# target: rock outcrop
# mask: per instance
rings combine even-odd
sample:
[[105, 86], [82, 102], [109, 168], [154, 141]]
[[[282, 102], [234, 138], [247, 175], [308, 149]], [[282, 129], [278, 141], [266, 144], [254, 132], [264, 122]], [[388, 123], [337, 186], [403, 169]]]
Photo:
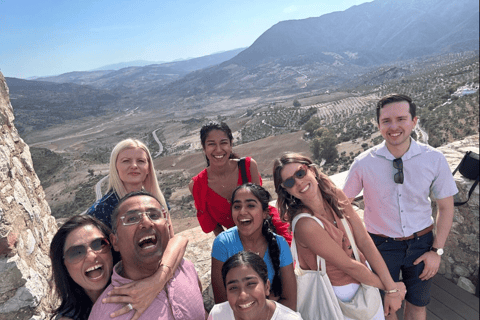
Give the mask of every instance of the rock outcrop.
[[[476, 287], [478, 287], [479, 267], [479, 187], [478, 185], [472, 194], [470, 199], [467, 204], [455, 207], [453, 224], [445, 247], [445, 253], [442, 257], [439, 273], [443, 275], [455, 283], [460, 287], [471, 293], [475, 293]], [[479, 135], [467, 137], [463, 139], [438, 148], [446, 157], [452, 172], [457, 166], [467, 151], [479, 152]], [[466, 201], [468, 193], [474, 182], [464, 177], [460, 173], [456, 173], [455, 180], [460, 193], [454, 197], [456, 201]]]
[[51, 265], [48, 253], [50, 242], [57, 229], [56, 220], [51, 216], [49, 207], [39, 180], [34, 170], [28, 145], [22, 140], [13, 124], [14, 116], [8, 93], [8, 88], [2, 74], [0, 72], [0, 125], [1, 129], [0, 152], [0, 280], [0, 318], [5, 320], [16, 319], [46, 319], [53, 302], [52, 290], [49, 284]]

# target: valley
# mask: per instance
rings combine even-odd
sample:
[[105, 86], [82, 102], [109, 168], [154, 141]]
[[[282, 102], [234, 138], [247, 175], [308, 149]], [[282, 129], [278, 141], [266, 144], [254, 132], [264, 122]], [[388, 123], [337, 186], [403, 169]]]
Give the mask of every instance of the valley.
[[[225, 120], [234, 132], [234, 150], [241, 156], [252, 156], [257, 162], [266, 187], [274, 194], [271, 169], [274, 158], [286, 151], [300, 152], [311, 156], [310, 139], [302, 128], [310, 118], [317, 117], [322, 126], [335, 133], [338, 140], [337, 149], [339, 156], [333, 163], [323, 164], [322, 168], [328, 175], [347, 170], [356, 155], [382, 140], [376, 127], [374, 106], [379, 97], [388, 92], [404, 92], [413, 96], [419, 106], [418, 110], [421, 126], [430, 137], [430, 143], [446, 144], [459, 137], [478, 132], [478, 59], [463, 56], [437, 68], [425, 63], [425, 67], [405, 76], [384, 79], [381, 85], [367, 85], [367, 81], [360, 86], [317, 94], [301, 95], [289, 98], [283, 97], [270, 103], [258, 104], [247, 99], [239, 106], [229, 107], [228, 101], [221, 101], [222, 108], [200, 109], [182, 116], [180, 110], [165, 114], [161, 111], [138, 108], [125, 109], [123, 114], [117, 112], [102, 116], [84, 118], [80, 121], [68, 121], [64, 124], [36, 132], [24, 138], [34, 150], [50, 149], [63, 159], [62, 164], [41, 177], [53, 215], [62, 218], [77, 214], [87, 209], [95, 200], [95, 184], [108, 173], [108, 160], [112, 147], [122, 139], [133, 137], [146, 142], [152, 154], [161, 187], [172, 208], [172, 216], [179, 229], [197, 226], [193, 201], [187, 186], [190, 179], [204, 168], [206, 164], [201, 150], [199, 128], [209, 120]], [[33, 154], [34, 161], [52, 161], [43, 154]], [[151, 132], [156, 134], [163, 147], [162, 153], [158, 156], [159, 146]], [[469, 95], [458, 94], [464, 89], [469, 89]], [[435, 80], [438, 74], [442, 74], [442, 81]], [[293, 106], [293, 100], [298, 100], [300, 106]], [[106, 192], [106, 181], [101, 191]], [[382, 73], [378, 69], [374, 74]]]
[[377, 0], [344, 10], [309, 19], [281, 21], [264, 32], [251, 46], [189, 60], [86, 72], [72, 72], [31, 81], [13, 78], [6, 78], [19, 134], [31, 148], [35, 169], [43, 185], [54, 217], [62, 219], [85, 211], [95, 200], [95, 186], [108, 172], [109, 155], [114, 145], [125, 138], [136, 138], [145, 142], [154, 156], [159, 182], [170, 204], [173, 220], [190, 227], [196, 223], [195, 210], [187, 185], [191, 178], [205, 167], [199, 136], [201, 126], [211, 120], [224, 121], [233, 129], [234, 149], [240, 156], [251, 156], [256, 159], [265, 184], [272, 191], [271, 173], [273, 160], [286, 151], [294, 151], [317, 157], [316, 161], [328, 175], [348, 170], [355, 156], [383, 140], [376, 127], [375, 102], [384, 95], [395, 92], [410, 95], [418, 106], [419, 126], [412, 135], [436, 147], [479, 132], [479, 84], [478, 3], [469, 0], [449, 1], [433, 1], [413, 0], [400, 4], [392, 0]]

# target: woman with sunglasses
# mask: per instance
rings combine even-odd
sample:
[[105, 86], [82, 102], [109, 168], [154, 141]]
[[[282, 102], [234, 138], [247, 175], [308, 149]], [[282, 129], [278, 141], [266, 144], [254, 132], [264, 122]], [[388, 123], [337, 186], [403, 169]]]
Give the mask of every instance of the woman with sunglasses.
[[[350, 301], [355, 295], [361, 283], [376, 287], [385, 291], [384, 310], [381, 305], [373, 319], [384, 319], [385, 315], [396, 312], [400, 307], [406, 291], [405, 286], [402, 282], [394, 282], [390, 275], [385, 263], [366, 230], [361, 219], [352, 207], [345, 194], [332, 183], [327, 176], [316, 167], [309, 158], [296, 153], [288, 153], [275, 160], [273, 169], [275, 189], [278, 196], [277, 203], [281, 217], [292, 223], [296, 216], [302, 213], [306, 213], [317, 218], [323, 223], [323, 227], [307, 216], [299, 219], [296, 223], [293, 236], [295, 240], [301, 269], [308, 270], [317, 270], [317, 255], [325, 259], [326, 263], [326, 272], [330, 279], [337, 298], [343, 301]], [[353, 250], [342, 222], [344, 216], [353, 234], [354, 239], [359, 249], [360, 263], [353, 256]], [[367, 265], [366, 259], [375, 272], [371, 271]]]
[[[202, 127], [200, 131], [200, 137], [207, 164], [207, 168], [200, 172], [197, 176], [193, 177], [189, 185], [190, 191], [193, 195], [199, 223], [205, 233], [214, 232], [215, 237], [226, 229], [231, 228], [235, 225], [232, 218], [229, 200], [234, 189], [241, 184], [249, 182], [262, 185], [262, 181], [258, 171], [257, 165], [254, 159], [247, 157], [242, 160], [233, 152], [233, 134], [226, 123], [210, 122]], [[284, 237], [289, 244], [291, 241], [291, 234], [288, 229], [288, 225], [280, 220], [277, 209], [271, 206], [270, 213], [274, 225], [278, 233]]]
[[53, 313], [53, 318], [65, 320], [69, 319], [80, 320], [87, 319], [93, 305], [110, 281], [113, 265], [112, 253], [109, 238], [111, 230], [97, 219], [87, 215], [79, 215], [71, 218], [61, 226], [53, 238], [50, 247], [50, 257], [52, 265], [52, 273], [57, 293], [60, 298], [60, 305]]
[[285, 239], [281, 236], [276, 234], [271, 222], [268, 203], [271, 199], [269, 192], [259, 185], [249, 183], [237, 187], [233, 192], [231, 200], [231, 209], [235, 227], [227, 230], [218, 235], [214, 242], [212, 250], [212, 264], [211, 277], [215, 303], [220, 303], [228, 300], [221, 272], [223, 265], [228, 258], [241, 251], [250, 251], [261, 257], [266, 263], [268, 270], [268, 275], [271, 285], [269, 299], [274, 300], [296, 311], [296, 282], [293, 270], [293, 261], [289, 246]]
[[[127, 139], [118, 143], [113, 149], [110, 158], [108, 192], [88, 210], [87, 214], [97, 218], [111, 228], [111, 216], [120, 199], [130, 192], [144, 190], [148, 191], [157, 198], [164, 208], [168, 208], [164, 196], [160, 189], [156, 176], [152, 158], [147, 146], [137, 139]], [[188, 240], [181, 236], [174, 236], [173, 227], [167, 210], [171, 238], [163, 257], [163, 265], [168, 266], [167, 272], [161, 267], [153, 276], [146, 279], [130, 283], [112, 290], [110, 296], [105, 299], [107, 303], [122, 303], [129, 299], [127, 306], [119, 311], [116, 316], [129, 312], [131, 307], [137, 311], [133, 320], [144, 312], [152, 302], [160, 291], [162, 291], [166, 283], [173, 275], [183, 258]]]

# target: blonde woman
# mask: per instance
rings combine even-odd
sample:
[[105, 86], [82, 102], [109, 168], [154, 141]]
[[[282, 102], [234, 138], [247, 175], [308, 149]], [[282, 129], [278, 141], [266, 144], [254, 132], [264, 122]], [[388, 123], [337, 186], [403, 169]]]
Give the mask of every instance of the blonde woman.
[[[118, 143], [113, 149], [110, 157], [109, 172], [109, 181], [107, 193], [88, 210], [87, 214], [94, 216], [99, 219], [111, 229], [111, 214], [121, 198], [130, 192], [144, 190], [155, 196], [160, 202], [165, 209], [167, 209], [167, 205], [156, 178], [155, 171], [151, 155], [147, 147], [141, 141], [134, 139], [127, 139]], [[170, 217], [168, 214], [170, 225], [170, 231], [173, 235], [173, 230], [171, 224]]]
[[86, 213], [99, 219], [111, 228], [111, 216], [120, 199], [128, 193], [144, 189], [156, 197], [167, 212], [170, 233], [172, 237], [168, 244], [162, 260], [161, 266], [153, 276], [139, 281], [135, 281], [126, 285], [113, 289], [105, 302], [110, 303], [126, 303], [125, 307], [115, 312], [115, 316], [127, 313], [133, 308], [137, 311], [131, 320], [136, 320], [146, 310], [174, 273], [183, 258], [188, 240], [181, 236], [174, 236], [173, 228], [165, 199], [161, 191], [157, 180], [151, 155], [144, 143], [135, 139], [127, 139], [118, 143], [114, 148], [110, 156], [109, 183], [107, 193], [90, 208]]

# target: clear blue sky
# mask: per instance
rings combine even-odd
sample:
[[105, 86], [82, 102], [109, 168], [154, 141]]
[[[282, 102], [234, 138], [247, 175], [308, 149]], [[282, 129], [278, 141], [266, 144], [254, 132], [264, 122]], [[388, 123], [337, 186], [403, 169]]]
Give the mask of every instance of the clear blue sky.
[[22, 78], [60, 74], [66, 72], [91, 70], [108, 64], [138, 60], [165, 61], [203, 56], [217, 52], [250, 46], [261, 34], [279, 21], [315, 17], [334, 11], [341, 11], [370, 0], [201, 0], [140, 0], [136, 1], [112, 0], [0, 0], [0, 70], [5, 76]]

